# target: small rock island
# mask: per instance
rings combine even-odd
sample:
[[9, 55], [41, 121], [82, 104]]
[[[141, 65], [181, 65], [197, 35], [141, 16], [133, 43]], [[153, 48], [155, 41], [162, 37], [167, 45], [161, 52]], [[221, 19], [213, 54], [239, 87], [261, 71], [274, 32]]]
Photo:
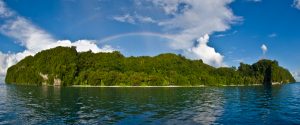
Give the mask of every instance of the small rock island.
[[251, 65], [241, 63], [238, 68], [232, 67], [226, 67], [216, 68], [206, 64], [201, 60], [191, 60], [179, 55], [168, 53], [152, 57], [147, 56], [135, 57], [124, 57], [121, 53], [116, 51], [111, 53], [92, 53], [91, 51], [78, 53], [75, 47], [57, 47], [52, 49], [42, 51], [34, 56], [29, 56], [22, 60], [18, 63], [8, 69], [5, 81], [8, 84], [37, 85], [45, 85], [66, 86], [79, 85], [102, 86], [204, 86], [239, 85], [248, 85], [261, 84], [268, 85], [295, 82], [295, 80], [289, 71], [280, 66], [277, 61], [263, 59]]

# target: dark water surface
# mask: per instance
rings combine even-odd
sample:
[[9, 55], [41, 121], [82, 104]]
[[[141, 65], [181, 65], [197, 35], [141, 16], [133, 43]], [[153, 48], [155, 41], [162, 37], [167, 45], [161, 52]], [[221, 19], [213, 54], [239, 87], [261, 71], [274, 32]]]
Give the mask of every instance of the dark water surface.
[[278, 85], [269, 88], [261, 86], [243, 87], [214, 87], [192, 88], [92, 88], [58, 87], [47, 87], [43, 86], [39, 87], [10, 85], [0, 84], [0, 124], [127, 124], [131, 125], [138, 124], [177, 124], [179, 125], [186, 124], [252, 124], [256, 125], [263, 124], [300, 124], [300, 83], [294, 83], [296, 84]]

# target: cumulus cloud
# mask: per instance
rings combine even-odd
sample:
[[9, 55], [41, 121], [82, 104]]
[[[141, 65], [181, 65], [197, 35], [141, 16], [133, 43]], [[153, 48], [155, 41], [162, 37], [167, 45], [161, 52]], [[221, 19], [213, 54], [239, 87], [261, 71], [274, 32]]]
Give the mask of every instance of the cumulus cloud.
[[294, 6], [295, 8], [300, 9], [300, 0], [294, 0], [293, 4], [293, 8]]
[[195, 46], [185, 51], [185, 55], [193, 59], [202, 59], [205, 63], [210, 64], [217, 67], [224, 66], [223, 61], [223, 56], [219, 53], [215, 51], [215, 49], [209, 46], [208, 47], [209, 38], [208, 34], [207, 34], [202, 37], [199, 38], [196, 42], [197, 42]]
[[7, 68], [13, 65], [17, 62], [24, 58], [25, 57], [31, 55], [32, 55], [36, 54], [27, 50], [25, 50], [25, 51], [17, 53], [4, 53], [0, 52], [0, 77], [5, 75], [6, 73]]
[[60, 40], [56, 42], [51, 45], [51, 48], [59, 46], [63, 46], [68, 47], [75, 46], [77, 51], [80, 52], [82, 52], [91, 51], [95, 53], [102, 52], [111, 52], [115, 50], [115, 49], [108, 45], [104, 45], [102, 48], [98, 48], [100, 47], [94, 43], [98, 42], [94, 40], [80, 40], [73, 42], [72, 42], [69, 40]]
[[164, 27], [173, 31], [175, 30], [174, 38], [175, 38], [177, 42], [173, 42], [171, 46], [176, 49], [184, 49], [189, 48], [193, 45], [193, 41], [201, 36], [207, 34], [211, 34], [218, 31], [224, 31], [230, 28], [230, 24], [234, 23], [235, 21], [239, 20], [239, 17], [236, 17], [228, 6], [233, 0], [153, 0], [153, 3], [158, 6], [164, 10], [165, 14], [172, 16], [173, 18], [163, 20], [159, 22], [159, 25]]
[[264, 55], [266, 54], [264, 53], [266, 53], [268, 49], [266, 45], [264, 43], [261, 47], [262, 50]]
[[[225, 31], [230, 29], [230, 25], [242, 19], [234, 15], [232, 11], [228, 6], [233, 0], [152, 0], [153, 4], [159, 7], [163, 10], [165, 14], [171, 16], [172, 18], [159, 21], [157, 25], [164, 27], [165, 29], [175, 31], [172, 35], [175, 40], [169, 45], [174, 49], [184, 50], [187, 51], [186, 56], [197, 59], [201, 59], [205, 62], [211, 65], [216, 66], [223, 66], [223, 57], [220, 53], [216, 52], [214, 48], [207, 46], [208, 39], [209, 34], [216, 32]], [[198, 37], [202, 37], [198, 41], [199, 45], [194, 47], [194, 42]]]
[[6, 74], [7, 68], [13, 65], [27, 56], [34, 55], [38, 52], [42, 50], [53, 48], [59, 46], [63, 46], [68, 47], [75, 46], [79, 52], [88, 51], [90, 50], [95, 53], [100, 52], [111, 52], [115, 50], [111, 47], [105, 44], [101, 49], [98, 45], [97, 47], [96, 41], [92, 40], [80, 40], [73, 42], [69, 40], [57, 40], [51, 35], [45, 31], [35, 25], [30, 21], [20, 16], [13, 11], [9, 10], [6, 6], [4, 2], [0, 0], [0, 19], [4, 21], [4, 23], [0, 25], [0, 33], [16, 40], [20, 45], [25, 47], [25, 50], [23, 52], [13, 53], [4, 53], [0, 52], [0, 76], [4, 76]]
[[[194, 44], [197, 39], [202, 36], [206, 36], [210, 35], [215, 32], [225, 31], [229, 29], [231, 24], [238, 22], [242, 19], [234, 15], [232, 11], [228, 5], [234, 0], [140, 0], [137, 2], [136, 0], [135, 2], [137, 6], [145, 6], [150, 4], [143, 4], [143, 2], [150, 3], [152, 9], [154, 8], [161, 12], [160, 14], [164, 15], [167, 18], [157, 18], [154, 20], [149, 16], [148, 22], [156, 24], [164, 29], [168, 34], [164, 34], [171, 37], [172, 41], [169, 46], [173, 49], [176, 50], [190, 51], [188, 57], [197, 59], [201, 59], [208, 63], [212, 65], [216, 65], [216, 62], [223, 63], [221, 58], [221, 62], [219, 57], [213, 61], [206, 59], [211, 59], [211, 55], [215, 55], [216, 54], [215, 50], [211, 51], [195, 51], [202, 48], [202, 44], [200, 48], [195, 48]], [[134, 24], [138, 22], [142, 22], [137, 17], [127, 14], [113, 19], [123, 22]], [[208, 50], [214, 49], [211, 46]], [[203, 52], [208, 52], [204, 55]], [[218, 54], [223, 57], [219, 52]]]

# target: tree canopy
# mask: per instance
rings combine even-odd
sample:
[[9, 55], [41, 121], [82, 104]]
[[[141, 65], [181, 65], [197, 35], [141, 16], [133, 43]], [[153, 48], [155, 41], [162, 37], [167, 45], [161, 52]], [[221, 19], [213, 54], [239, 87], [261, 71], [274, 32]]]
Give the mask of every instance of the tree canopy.
[[234, 67], [227, 67], [215, 68], [206, 64], [201, 60], [191, 60], [179, 55], [169, 53], [163, 54], [153, 57], [146, 56], [136, 57], [124, 57], [121, 53], [116, 51], [111, 53], [92, 53], [91, 51], [79, 53], [77, 52], [75, 47], [58, 47], [40, 52], [34, 56], [29, 56], [8, 69], [5, 81], [7, 83], [33, 85], [51, 85], [55, 84], [55, 80], [59, 79], [64, 86], [77, 85], [90, 85], [113, 86], [117, 85], [122, 86], [169, 86], [174, 85], [179, 86], [216, 85], [240, 85], [263, 84], [268, 84], [276, 82], [283, 83], [295, 82], [295, 80], [289, 71], [279, 66], [277, 61], [265, 60], [261, 60], [251, 65], [241, 63], [237, 69]]

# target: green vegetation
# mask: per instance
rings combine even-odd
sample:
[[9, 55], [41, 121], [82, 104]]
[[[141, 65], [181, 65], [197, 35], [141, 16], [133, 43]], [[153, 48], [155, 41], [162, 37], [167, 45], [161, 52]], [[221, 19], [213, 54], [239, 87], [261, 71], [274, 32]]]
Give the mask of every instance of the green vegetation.
[[113, 86], [117, 85], [124, 86], [171, 86], [169, 85], [184, 86], [211, 85], [244, 85], [259, 84], [284, 83], [295, 82], [295, 80], [292, 76], [289, 71], [279, 66], [277, 61], [261, 60], [252, 65], [245, 64], [241, 63], [240, 67], [237, 70], [235, 67], [227, 68], [215, 68], [203, 63], [202, 60], [190, 60], [180, 55], [170, 54], [163, 54], [153, 57], [144, 56], [140, 57], [124, 57], [120, 52], [106, 53], [94, 53], [90, 52], [77, 53], [76, 48], [60, 47], [59, 47], [43, 51], [37, 54], [33, 57], [29, 56], [24, 59], [17, 64], [8, 69], [5, 81], [8, 83], [34, 85], [62, 85], [66, 86], [73, 85], [90, 85]]

